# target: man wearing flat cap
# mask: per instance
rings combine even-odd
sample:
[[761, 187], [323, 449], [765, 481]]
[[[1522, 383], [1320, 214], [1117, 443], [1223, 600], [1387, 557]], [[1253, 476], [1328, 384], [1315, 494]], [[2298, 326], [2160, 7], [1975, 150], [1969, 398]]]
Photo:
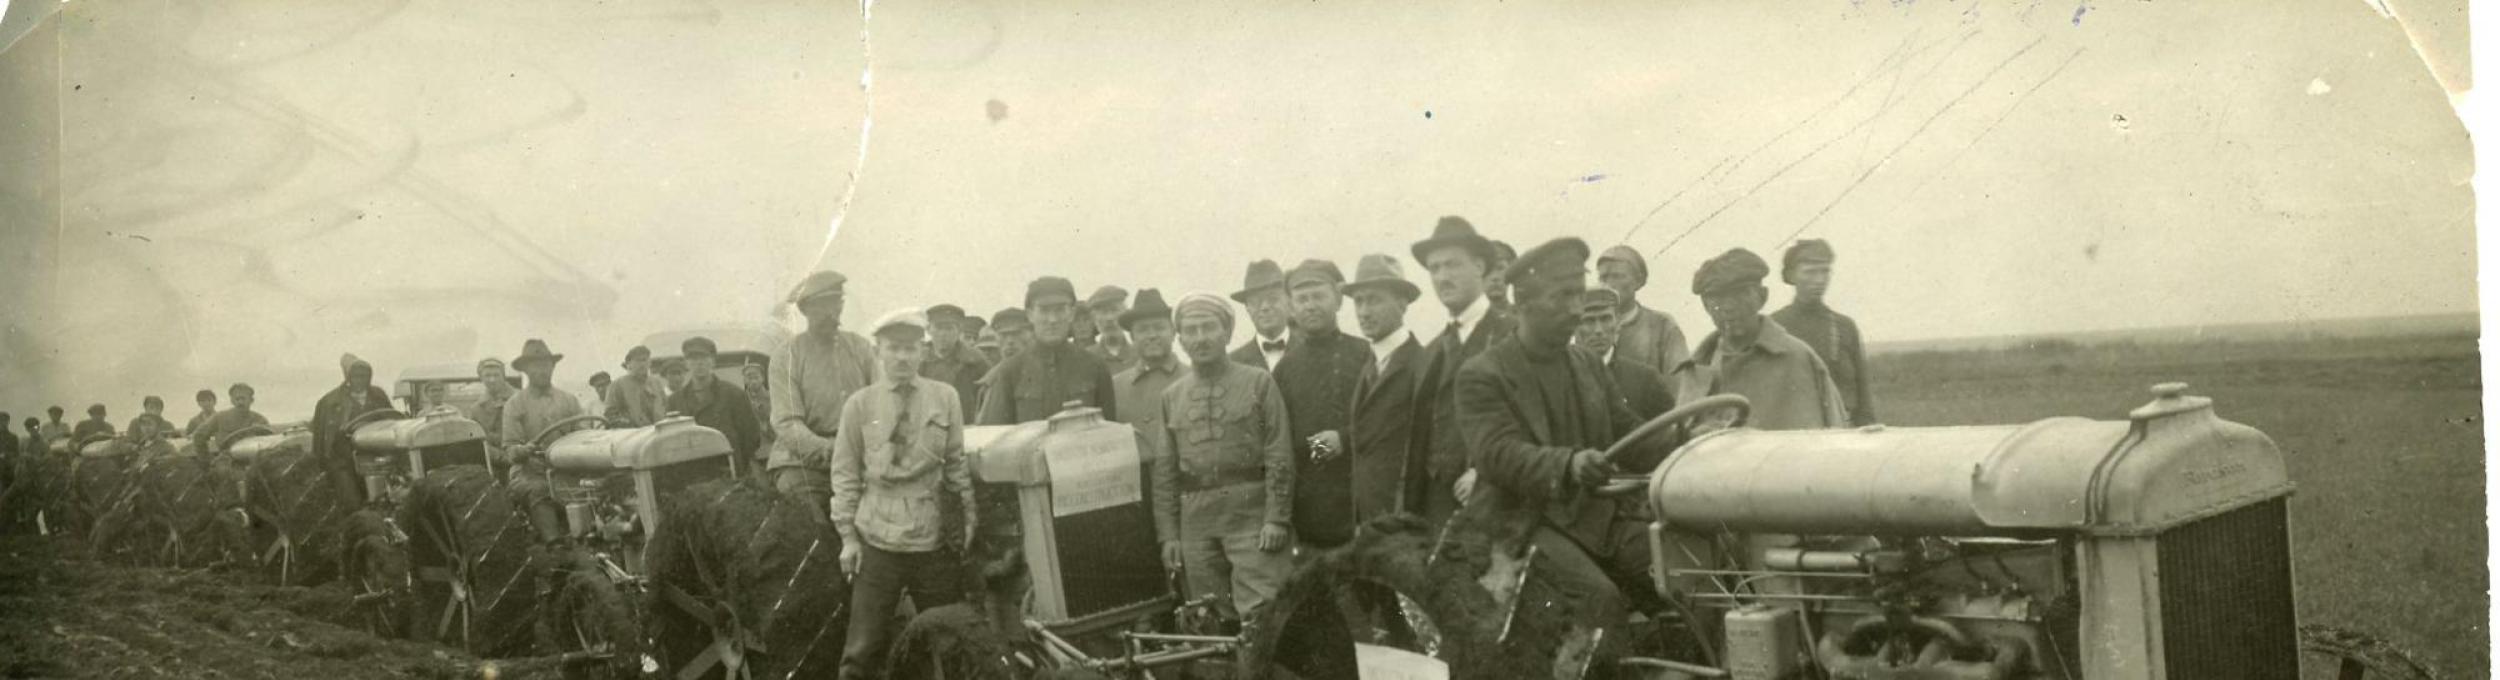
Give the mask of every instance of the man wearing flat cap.
[[[820, 509], [828, 508], [832, 492], [828, 475], [834, 439], [840, 430], [842, 406], [852, 393], [876, 379], [874, 348], [866, 338], [841, 328], [846, 278], [831, 270], [809, 274], [786, 299], [806, 318], [807, 328], [775, 351], [768, 364], [768, 381], [773, 397], [771, 423], [777, 437], [769, 452], [767, 468], [775, 489]], [[821, 520], [829, 521], [828, 514], [810, 513]]]
[[[896, 604], [906, 591], [923, 612], [961, 600], [964, 562], [977, 521], [970, 470], [963, 449], [964, 423], [961, 402], [950, 385], [921, 375], [928, 321], [920, 310], [904, 308], [880, 317], [873, 327], [879, 381], [853, 392], [843, 403], [829, 466], [832, 495], [831, 520], [843, 539], [838, 562], [851, 581], [849, 621], [840, 668], [840, 678], [881, 678]], [[948, 531], [947, 524], [959, 518], [961, 531]]]
[[[1624, 594], [1617, 582], [1641, 583], [1637, 569], [1646, 565], [1647, 551], [1615, 549], [1616, 502], [1592, 493], [1615, 473], [1601, 452], [1640, 425], [1595, 357], [1569, 344], [1581, 321], [1589, 249], [1581, 240], [1568, 238], [1547, 242], [1523, 254], [1506, 273], [1519, 323], [1514, 333], [1467, 362], [1458, 375], [1457, 409], [1476, 477], [1464, 514], [1492, 522], [1496, 550], [1516, 556], [1532, 543], [1544, 557], [1535, 563], [1565, 595], [1578, 597], [1582, 633], [1614, 623], [1620, 616]], [[1654, 438], [1645, 448], [1669, 448]]]
[[1002, 346], [1001, 340], [996, 330], [984, 318], [975, 316], [968, 319], [977, 322], [978, 329], [974, 346], [982, 358], [992, 367], [1003, 361]]
[[1255, 336], [1251, 341], [1233, 350], [1229, 356], [1232, 360], [1267, 371], [1273, 370], [1290, 345], [1291, 309], [1284, 271], [1275, 261], [1262, 259], [1251, 263], [1245, 272], [1243, 288], [1231, 295], [1231, 299], [1242, 304], [1249, 314]]
[[499, 449], [502, 441], [501, 428], [505, 404], [516, 390], [506, 372], [505, 362], [499, 358], [489, 357], [478, 361], [477, 374], [485, 393], [480, 400], [468, 406], [463, 414], [480, 425], [484, 431], [490, 449]]
[[681, 353], [689, 374], [687, 387], [669, 396], [666, 402], [666, 412], [692, 417], [697, 424], [714, 429], [727, 436], [733, 449], [733, 465], [741, 472], [748, 471], [762, 441], [752, 403], [742, 387], [719, 378], [715, 373], [717, 346], [713, 340], [698, 336], [682, 341]]
[[1180, 342], [1190, 357], [1192, 367], [1163, 392], [1159, 407], [1164, 419], [1152, 438], [1158, 439], [1150, 489], [1166, 567], [1182, 571], [1188, 600], [1212, 596], [1221, 615], [1234, 622], [1249, 620], [1275, 596], [1290, 573], [1295, 479], [1294, 447], [1281, 392], [1265, 370], [1228, 359], [1224, 350], [1235, 328], [1232, 306], [1211, 294], [1199, 293], [1182, 297], [1175, 311]]
[[[1626, 399], [1635, 416], [1645, 420], [1670, 410], [1674, 405], [1672, 392], [1665, 383], [1666, 369], [1654, 367], [1621, 351], [1618, 338], [1622, 328], [1617, 316], [1620, 308], [1618, 292], [1602, 287], [1592, 287], [1584, 295], [1581, 313], [1581, 324], [1574, 338], [1575, 345], [1597, 357]], [[1646, 464], [1624, 464], [1627, 468], [1645, 470], [1657, 461], [1650, 461]]]
[[1490, 268], [1484, 293], [1493, 309], [1506, 312], [1510, 310], [1509, 288], [1506, 281], [1506, 271], [1518, 258], [1518, 252], [1508, 242], [1491, 239], [1490, 243], [1495, 257]]
[[1351, 485], [1351, 461], [1345, 456], [1344, 431], [1350, 420], [1357, 382], [1372, 358], [1369, 343], [1342, 332], [1337, 321], [1344, 302], [1339, 287], [1345, 282], [1341, 271], [1332, 261], [1313, 259], [1302, 262], [1287, 277], [1295, 339], [1272, 373], [1286, 405], [1296, 453], [1294, 528], [1301, 545], [1314, 550], [1337, 547], [1352, 538], [1355, 514]]
[[1767, 263], [1751, 252], [1738, 247], [1706, 262], [1695, 273], [1692, 290], [1699, 296], [1717, 329], [1696, 346], [1693, 356], [1672, 370], [1669, 378], [1679, 404], [1716, 394], [1729, 393], [1745, 396], [1752, 405], [1747, 425], [1762, 430], [1815, 429], [1845, 427], [1848, 421], [1839, 392], [1824, 362], [1808, 345], [1789, 334], [1780, 324], [1761, 314], [1769, 293], [1761, 283], [1768, 273]]
[[389, 395], [371, 384], [373, 369], [364, 361], [350, 354], [341, 356], [341, 366], [344, 376], [343, 382], [318, 400], [313, 412], [311, 449], [313, 456], [328, 474], [338, 499], [344, 502], [362, 503], [365, 499], [363, 481], [354, 467], [352, 433], [345, 430], [345, 424], [368, 411], [390, 409]]
[[657, 422], [665, 413], [665, 390], [659, 378], [651, 372], [649, 348], [638, 345], [628, 350], [621, 365], [626, 371], [624, 376], [613, 381], [605, 395], [603, 417], [611, 427], [626, 428], [646, 426]]
[[1127, 310], [1128, 292], [1120, 287], [1105, 285], [1086, 300], [1087, 318], [1096, 341], [1085, 348], [1105, 364], [1106, 368], [1115, 374], [1125, 370], [1136, 363], [1137, 357], [1129, 339], [1121, 327], [1120, 320]]
[[1498, 254], [1492, 242], [1481, 236], [1464, 217], [1441, 217], [1430, 237], [1413, 245], [1412, 254], [1429, 274], [1436, 296], [1451, 320], [1426, 346], [1423, 371], [1417, 383], [1419, 394], [1412, 446], [1418, 447], [1424, 474], [1410, 478], [1406, 509], [1436, 523], [1445, 518], [1459, 506], [1451, 488], [1468, 467], [1467, 444], [1456, 421], [1455, 381], [1461, 367], [1496, 341], [1512, 334], [1513, 318], [1509, 311], [1495, 309], [1485, 293]]
[[1796, 291], [1792, 303], [1772, 314], [1771, 318], [1792, 336], [1807, 344], [1824, 360], [1840, 393], [1852, 427], [1879, 423], [1870, 392], [1864, 345], [1858, 326], [1852, 318], [1829, 307], [1825, 298], [1831, 282], [1835, 253], [1826, 241], [1818, 239], [1799, 240], [1783, 256], [1782, 278]]
[[[1161, 397], [1163, 393], [1188, 366], [1174, 353], [1173, 311], [1156, 288], [1138, 291], [1134, 307], [1123, 312], [1119, 318], [1123, 330], [1135, 352], [1135, 364], [1113, 376], [1116, 403], [1120, 412], [1137, 431], [1145, 434], [1149, 448], [1159, 444], [1159, 438], [1151, 435], [1162, 427]], [[1142, 453], [1151, 461], [1157, 455], [1151, 449]]]
[[1121, 421], [1110, 372], [1098, 358], [1070, 343], [1070, 333], [1080, 313], [1072, 283], [1061, 277], [1042, 277], [1029, 284], [1024, 307], [1032, 322], [1035, 346], [1005, 361], [996, 369], [982, 404], [979, 421], [983, 425], [1010, 425], [1045, 419], [1073, 405], [1100, 408], [1105, 420]]
[[1619, 326], [1612, 345], [1616, 354], [1658, 370], [1663, 380], [1664, 374], [1690, 357], [1686, 334], [1671, 316], [1641, 304], [1636, 295], [1649, 282], [1649, 270], [1645, 258], [1636, 250], [1628, 246], [1618, 245], [1606, 249], [1597, 259], [1597, 278], [1602, 287], [1616, 293], [1614, 316]]
[[966, 333], [968, 317], [961, 308], [951, 304], [939, 304], [925, 311], [928, 330], [928, 355], [920, 365], [921, 376], [945, 383], [954, 388], [963, 402], [962, 409], [968, 413], [977, 410], [979, 383], [993, 366], [973, 348]]

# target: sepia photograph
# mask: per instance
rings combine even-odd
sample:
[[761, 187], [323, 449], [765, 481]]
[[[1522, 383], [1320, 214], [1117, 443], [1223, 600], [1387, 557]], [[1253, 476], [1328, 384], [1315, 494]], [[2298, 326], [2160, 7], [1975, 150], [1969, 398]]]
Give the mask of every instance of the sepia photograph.
[[0, 0], [0, 678], [638, 679], [2456, 680], [2494, 676], [2474, 132], [2478, 130], [2466, 0], [1590, 0], [1579, 2], [880, 2], [859, 0]]

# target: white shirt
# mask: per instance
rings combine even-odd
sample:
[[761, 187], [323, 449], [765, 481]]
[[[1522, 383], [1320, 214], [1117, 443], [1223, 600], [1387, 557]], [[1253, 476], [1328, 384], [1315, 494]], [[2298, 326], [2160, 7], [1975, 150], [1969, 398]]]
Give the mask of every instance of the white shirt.
[[1387, 369], [1387, 364], [1392, 354], [1413, 336], [1410, 329], [1401, 327], [1379, 340], [1371, 341], [1371, 348], [1374, 358], [1376, 372], [1385, 373]]
[[1467, 307], [1459, 311], [1452, 319], [1458, 326], [1458, 339], [1462, 344], [1472, 339], [1473, 334], [1490, 311], [1489, 298], [1479, 296]]
[[1285, 351], [1281, 349], [1271, 351], [1267, 347], [1267, 343], [1272, 342], [1288, 345], [1291, 334], [1291, 328], [1289, 324], [1287, 329], [1276, 338], [1270, 339], [1256, 336], [1253, 341], [1259, 349], [1271, 371], [1278, 366]]

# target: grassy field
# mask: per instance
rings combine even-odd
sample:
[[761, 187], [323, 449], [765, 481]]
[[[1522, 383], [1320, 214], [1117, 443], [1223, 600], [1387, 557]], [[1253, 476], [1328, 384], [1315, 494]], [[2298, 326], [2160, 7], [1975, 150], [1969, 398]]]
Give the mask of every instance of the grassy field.
[[2149, 400], [2149, 385], [2176, 380], [2215, 400], [2218, 415], [2265, 431], [2284, 450], [2298, 490], [2292, 506], [2298, 614], [2304, 622], [2330, 624], [2377, 634], [2410, 648], [2451, 678], [2489, 678], [2484, 460], [2479, 357], [2473, 336], [2159, 345], [2080, 345], [2053, 342], [2017, 350], [1898, 353], [1872, 358], [1878, 414], [1895, 426], [2013, 423], [2064, 415], [2123, 420], [2126, 411]]

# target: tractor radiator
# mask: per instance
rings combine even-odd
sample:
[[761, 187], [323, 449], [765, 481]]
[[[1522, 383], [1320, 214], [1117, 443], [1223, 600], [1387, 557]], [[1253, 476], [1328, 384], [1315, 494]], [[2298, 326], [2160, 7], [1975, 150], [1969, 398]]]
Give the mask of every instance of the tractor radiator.
[[2157, 537], [2161, 638], [2168, 679], [2294, 678], [2299, 676], [2285, 499], [2280, 497], [2172, 528]]

